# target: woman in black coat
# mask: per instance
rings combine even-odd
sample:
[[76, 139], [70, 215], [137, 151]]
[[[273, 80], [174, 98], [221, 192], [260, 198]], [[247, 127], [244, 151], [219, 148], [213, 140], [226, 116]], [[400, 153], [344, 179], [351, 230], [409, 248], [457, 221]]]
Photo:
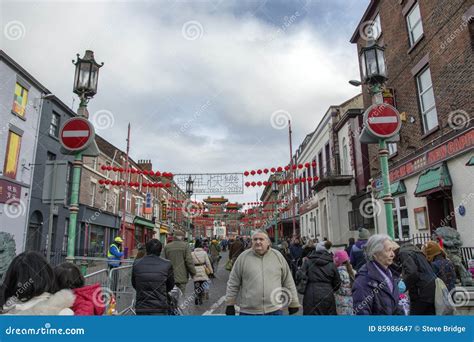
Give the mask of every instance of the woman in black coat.
[[308, 279], [303, 301], [303, 315], [337, 315], [334, 292], [338, 290], [341, 284], [341, 280], [336, 267], [333, 261], [333, 257], [326, 248], [323, 241], [317, 245], [315, 250], [309, 256], [302, 266], [302, 270], [306, 275]]

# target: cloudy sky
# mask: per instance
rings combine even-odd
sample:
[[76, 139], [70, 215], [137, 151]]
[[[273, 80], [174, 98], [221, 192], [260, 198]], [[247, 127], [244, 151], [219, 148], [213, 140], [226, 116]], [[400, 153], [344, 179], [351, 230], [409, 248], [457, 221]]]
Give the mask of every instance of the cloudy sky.
[[[68, 105], [77, 108], [78, 101], [72, 92], [74, 68], [71, 62], [77, 53], [83, 54], [86, 49], [94, 50], [97, 61], [106, 63], [100, 72], [98, 94], [90, 101], [89, 110], [98, 133], [120, 148], [125, 149], [127, 124], [131, 122], [131, 158], [136, 159], [152, 159], [154, 169], [183, 173], [240, 172], [245, 170], [287, 165], [289, 157], [287, 118], [292, 120], [294, 149], [314, 129], [329, 106], [341, 103], [356, 94], [360, 90], [349, 85], [347, 80], [359, 78], [356, 47], [348, 42], [369, 1], [359, 0], [229, 1], [225, 0], [201, 1], [164, 0], [158, 1], [6, 1], [1, 2], [2, 49]], [[230, 199], [241, 201], [255, 200], [256, 188]]]

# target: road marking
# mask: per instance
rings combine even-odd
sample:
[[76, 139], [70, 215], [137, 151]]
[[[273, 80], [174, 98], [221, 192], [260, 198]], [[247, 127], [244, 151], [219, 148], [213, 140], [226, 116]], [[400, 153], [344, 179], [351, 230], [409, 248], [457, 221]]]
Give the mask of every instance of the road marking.
[[212, 315], [214, 311], [215, 310], [220, 307], [225, 300], [225, 295], [224, 295], [216, 302], [211, 306], [211, 308], [202, 314], [203, 316], [206, 315]]

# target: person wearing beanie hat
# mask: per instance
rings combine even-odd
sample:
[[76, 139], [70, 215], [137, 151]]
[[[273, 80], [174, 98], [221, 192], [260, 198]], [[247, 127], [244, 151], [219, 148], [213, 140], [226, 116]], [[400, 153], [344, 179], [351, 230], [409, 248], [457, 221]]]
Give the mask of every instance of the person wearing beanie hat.
[[446, 253], [440, 246], [436, 241], [430, 241], [424, 246], [423, 251], [427, 259], [430, 263], [433, 270], [437, 277], [443, 280], [448, 290], [451, 291], [455, 286], [456, 278], [456, 274], [454, 265], [451, 260], [448, 259]]
[[366, 259], [364, 253], [364, 248], [370, 236], [370, 232], [365, 228], [361, 228], [359, 231], [359, 238], [357, 242], [353, 245], [350, 254], [350, 261], [354, 269], [357, 271], [366, 263]]
[[332, 244], [328, 241], [324, 241], [317, 244], [315, 249], [304, 263], [302, 267], [302, 272], [307, 275], [307, 284], [303, 299], [303, 315], [337, 315], [335, 296], [334, 295], [341, 285], [341, 279], [334, 263], [333, 258], [328, 249]]
[[341, 287], [335, 292], [335, 296], [337, 315], [353, 315], [353, 310], [352, 287], [355, 278], [355, 274], [349, 261], [349, 256], [345, 250], [339, 250], [334, 253], [334, 262], [337, 268], [339, 275], [341, 279]]

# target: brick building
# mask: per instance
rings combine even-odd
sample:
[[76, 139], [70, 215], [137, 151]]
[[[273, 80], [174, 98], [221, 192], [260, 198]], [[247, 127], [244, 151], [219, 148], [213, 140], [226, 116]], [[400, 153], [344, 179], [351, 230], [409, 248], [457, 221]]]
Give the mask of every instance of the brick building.
[[[360, 52], [370, 38], [375, 39], [377, 44], [385, 48], [385, 61], [388, 79], [385, 84], [385, 93], [401, 113], [402, 123], [399, 143], [389, 144], [389, 167], [394, 208], [395, 236], [407, 238], [415, 233], [428, 233], [437, 227], [444, 225], [456, 228], [461, 234], [466, 245], [474, 246], [474, 233], [471, 228], [474, 217], [474, 187], [473, 183], [474, 169], [468, 166], [474, 144], [473, 114], [474, 102], [473, 96], [474, 84], [473, 62], [474, 40], [473, 18], [474, 10], [473, 0], [372, 0], [362, 18], [351, 39]], [[380, 190], [380, 173], [376, 145], [369, 145], [371, 175], [374, 179], [374, 190]], [[386, 231], [385, 218], [383, 214], [377, 216], [379, 231]], [[364, 107], [371, 105], [372, 100], [364, 84]], [[376, 209], [381, 209], [383, 204], [379, 201]]]

